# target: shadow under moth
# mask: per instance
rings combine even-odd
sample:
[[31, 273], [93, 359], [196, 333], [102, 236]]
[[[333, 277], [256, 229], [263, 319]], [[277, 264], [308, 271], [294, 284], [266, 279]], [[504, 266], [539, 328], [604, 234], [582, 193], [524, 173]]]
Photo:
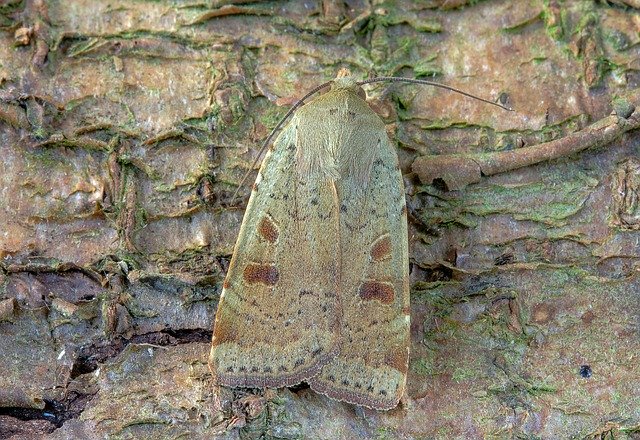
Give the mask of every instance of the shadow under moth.
[[[387, 135], [383, 121], [366, 103], [362, 84], [387, 80], [423, 83], [459, 91], [437, 83], [399, 78], [376, 78], [358, 82], [346, 71], [341, 71], [337, 78], [316, 88], [298, 102], [265, 141], [265, 146], [289, 115], [293, 115], [271, 146], [264, 158], [253, 187], [222, 291], [215, 320], [209, 365], [217, 384], [231, 387], [274, 388], [295, 385], [305, 380], [313, 390], [335, 399], [381, 410], [394, 409], [403, 393], [407, 376], [410, 340], [409, 268], [407, 218], [403, 180], [394, 146]], [[305, 99], [328, 85], [331, 90], [302, 105]]]

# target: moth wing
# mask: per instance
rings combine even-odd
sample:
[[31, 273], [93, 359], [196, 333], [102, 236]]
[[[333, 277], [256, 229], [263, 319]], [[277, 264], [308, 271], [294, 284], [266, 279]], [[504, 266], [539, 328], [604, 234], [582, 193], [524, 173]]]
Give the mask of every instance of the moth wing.
[[391, 409], [397, 405], [405, 387], [408, 364], [410, 336], [408, 265], [408, 237], [404, 187], [395, 149], [390, 142], [381, 121], [375, 116], [379, 122], [376, 129], [349, 135], [351, 146], [345, 153], [353, 152], [353, 145], [363, 145], [362, 159], [342, 159], [344, 163], [365, 168], [367, 151], [375, 151], [370, 163], [370, 175], [365, 188], [358, 178], [362, 170], [351, 170], [346, 179], [339, 180], [338, 191], [341, 207], [340, 229], [343, 239], [341, 244], [342, 278], [340, 287], [343, 312], [339, 354], [323, 367], [321, 373], [308, 381], [312, 389], [333, 398], [377, 409]]
[[295, 114], [289, 125], [284, 129], [263, 161], [249, 201], [224, 284], [215, 320], [211, 354], [209, 358], [210, 369], [220, 384], [228, 386], [263, 387], [278, 387], [292, 385], [315, 375], [320, 369], [339, 350], [340, 312], [338, 288], [339, 264], [336, 258], [339, 251], [339, 225], [336, 188], [332, 180], [301, 178], [296, 166], [296, 136], [298, 120]]

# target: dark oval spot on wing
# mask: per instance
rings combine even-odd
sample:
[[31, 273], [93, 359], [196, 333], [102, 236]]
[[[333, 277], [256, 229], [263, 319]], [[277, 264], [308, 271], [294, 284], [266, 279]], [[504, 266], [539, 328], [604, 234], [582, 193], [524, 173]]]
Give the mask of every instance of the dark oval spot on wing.
[[373, 244], [371, 250], [371, 258], [375, 261], [379, 261], [383, 260], [391, 255], [391, 240], [389, 235], [384, 235], [376, 240]]
[[274, 265], [251, 263], [244, 268], [243, 277], [246, 282], [250, 284], [254, 284], [259, 283], [272, 286], [278, 283], [279, 273], [277, 269]]
[[271, 218], [265, 215], [261, 220], [258, 226], [259, 234], [260, 232], [261, 237], [271, 243], [275, 243], [278, 239], [279, 233], [278, 229]]
[[360, 297], [364, 300], [377, 300], [385, 304], [389, 304], [393, 302], [394, 298], [394, 289], [391, 284], [377, 281], [366, 281], [361, 284], [359, 291]]

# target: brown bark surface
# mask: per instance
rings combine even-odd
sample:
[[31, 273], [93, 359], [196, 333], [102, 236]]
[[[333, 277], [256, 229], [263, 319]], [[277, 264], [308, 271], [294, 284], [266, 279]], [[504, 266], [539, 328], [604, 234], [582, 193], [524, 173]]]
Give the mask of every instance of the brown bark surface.
[[[564, 156], [499, 174], [465, 180], [455, 191], [445, 189], [443, 178], [421, 180], [411, 172], [414, 160], [429, 177], [429, 160], [435, 156], [501, 153], [500, 161], [521, 150], [584, 130], [611, 114], [632, 116], [640, 73], [640, 4], [636, 1], [547, 0], [305, 1], [280, 2], [192, 1], [173, 2], [0, 0], [0, 438], [22, 439], [133, 438], [323, 439], [640, 438], [640, 233], [640, 133], [634, 128], [582, 152], [574, 141]], [[412, 347], [406, 399], [393, 411], [377, 412], [330, 400], [303, 387], [265, 391], [214, 389], [206, 362], [217, 299], [250, 188], [244, 187], [234, 204], [229, 200], [266, 135], [293, 102], [317, 84], [333, 78], [341, 66], [362, 77], [396, 75], [433, 79], [512, 106], [517, 112], [509, 112], [438, 89], [400, 84], [367, 86], [368, 99], [396, 142], [405, 179], [410, 217]]]

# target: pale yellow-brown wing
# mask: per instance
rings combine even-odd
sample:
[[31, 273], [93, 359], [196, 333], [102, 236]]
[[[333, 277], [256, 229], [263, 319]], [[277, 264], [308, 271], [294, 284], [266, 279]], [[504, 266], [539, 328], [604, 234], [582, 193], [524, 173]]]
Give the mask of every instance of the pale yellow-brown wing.
[[284, 129], [263, 161], [249, 201], [225, 281], [215, 320], [211, 354], [209, 360], [210, 368], [218, 383], [228, 386], [263, 387], [278, 387], [296, 384], [317, 374], [320, 369], [338, 350], [340, 311], [338, 286], [339, 274], [339, 225], [335, 183], [331, 179], [318, 176], [312, 179], [301, 173], [296, 163], [298, 119], [295, 114], [288, 126]]
[[316, 113], [338, 112], [338, 119], [344, 122], [329, 138], [334, 144], [340, 177], [337, 181], [337, 190], [340, 206], [340, 287], [343, 312], [340, 336], [340, 353], [322, 368], [321, 373], [308, 381], [312, 389], [336, 399], [378, 409], [389, 409], [396, 406], [405, 388], [410, 341], [409, 330], [408, 244], [406, 211], [403, 184], [396, 153], [388, 138], [382, 121], [353, 90], [337, 92], [316, 104], [328, 107]]

